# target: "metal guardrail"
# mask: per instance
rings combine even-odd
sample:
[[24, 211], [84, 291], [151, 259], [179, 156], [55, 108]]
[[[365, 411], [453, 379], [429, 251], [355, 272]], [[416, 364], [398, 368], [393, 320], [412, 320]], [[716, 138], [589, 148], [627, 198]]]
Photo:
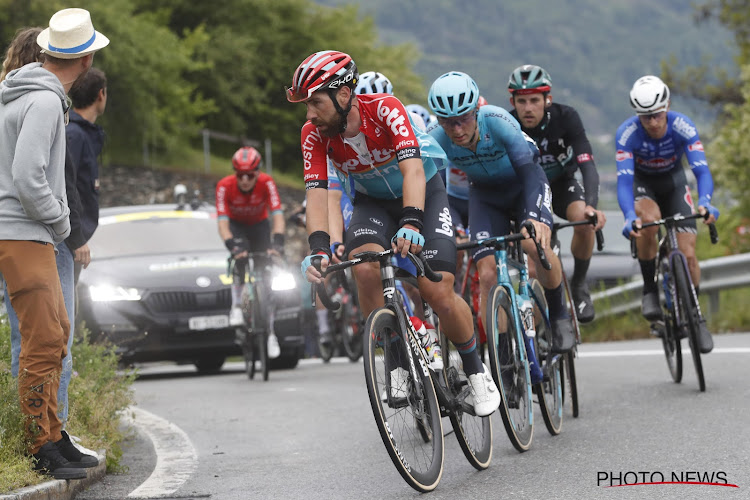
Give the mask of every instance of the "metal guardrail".
[[[709, 297], [710, 305], [707, 315], [716, 314], [719, 309], [719, 292], [727, 289], [750, 286], [750, 253], [735, 255], [700, 261], [701, 275], [700, 289], [702, 296], [705, 292]], [[600, 304], [597, 308], [597, 316], [601, 317], [640, 308], [641, 302], [643, 280], [639, 278], [628, 283], [592, 294], [592, 298], [595, 304]], [[606, 310], [602, 307], [605, 303], [609, 305]]]

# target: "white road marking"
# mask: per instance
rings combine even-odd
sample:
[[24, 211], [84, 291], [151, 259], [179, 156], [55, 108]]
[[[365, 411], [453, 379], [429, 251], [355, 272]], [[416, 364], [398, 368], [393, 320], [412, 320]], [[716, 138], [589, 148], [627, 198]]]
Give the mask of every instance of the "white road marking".
[[[644, 349], [642, 350], [622, 350], [600, 351], [585, 351], [579, 350], [578, 356], [583, 358], [588, 357], [618, 357], [635, 356], [664, 355], [664, 351], [660, 349], [656, 350], [657, 349]], [[736, 348], [716, 348], [709, 354], [750, 354], [750, 348], [738, 347]], [[682, 349], [683, 354], [690, 354], [690, 349], [684, 346]]]
[[168, 497], [174, 494], [190, 477], [197, 467], [198, 456], [193, 444], [185, 432], [174, 424], [145, 410], [135, 407], [131, 407], [126, 411], [127, 419], [145, 433], [152, 441], [157, 457], [156, 465], [150, 477], [128, 495], [128, 499], [146, 498], [150, 499]]

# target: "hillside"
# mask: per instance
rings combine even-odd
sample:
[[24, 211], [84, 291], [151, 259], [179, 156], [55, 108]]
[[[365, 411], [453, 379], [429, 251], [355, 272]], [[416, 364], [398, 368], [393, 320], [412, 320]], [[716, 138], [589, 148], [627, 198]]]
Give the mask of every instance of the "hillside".
[[[499, 2], [495, 0], [466, 0], [459, 2], [444, 0], [371, 0], [356, 2], [341, 0], [316, 0], [324, 6], [358, 2], [361, 14], [373, 16], [383, 43], [413, 42], [418, 49], [416, 69], [423, 78], [426, 90], [437, 76], [449, 70], [465, 71], [475, 78], [483, 95], [491, 103], [508, 107], [507, 79], [510, 72], [519, 65], [528, 63], [541, 65], [551, 74], [555, 101], [575, 106], [582, 117], [603, 174], [614, 174], [613, 136], [618, 125], [631, 114], [627, 93], [635, 80], [645, 74], [660, 74], [660, 63], [673, 55], [682, 65], [697, 64], [706, 58], [732, 72], [731, 34], [716, 23], [694, 25], [690, 3], [684, 0], [560, 0], [525, 0], [521, 2]], [[674, 95], [673, 106], [691, 115], [707, 137], [714, 112]], [[360, 68], [364, 71], [378, 68]]]

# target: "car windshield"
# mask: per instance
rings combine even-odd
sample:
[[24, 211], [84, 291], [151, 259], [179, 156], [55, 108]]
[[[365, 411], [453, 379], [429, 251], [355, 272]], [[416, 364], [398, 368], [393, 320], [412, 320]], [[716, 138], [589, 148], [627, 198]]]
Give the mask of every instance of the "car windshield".
[[[615, 211], [605, 210], [604, 212], [607, 218], [607, 222], [603, 230], [605, 244], [603, 252], [611, 254], [630, 254], [630, 242], [622, 236], [622, 229], [624, 222], [623, 214], [619, 211]], [[560, 230], [558, 235], [561, 245], [562, 252], [569, 252], [572, 237], [574, 232], [572, 228]], [[565, 222], [556, 218], [556, 221]]]
[[218, 233], [215, 215], [207, 212], [197, 211], [156, 211], [152, 212], [135, 212], [101, 217], [96, 233], [89, 242], [92, 258], [101, 259], [149, 254], [171, 253], [175, 251], [186, 252], [196, 252], [221, 250], [223, 246]]

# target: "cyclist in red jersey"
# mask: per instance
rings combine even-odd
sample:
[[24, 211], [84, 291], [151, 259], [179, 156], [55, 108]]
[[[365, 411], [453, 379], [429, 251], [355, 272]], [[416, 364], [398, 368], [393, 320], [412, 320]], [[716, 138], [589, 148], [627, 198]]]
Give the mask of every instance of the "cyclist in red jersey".
[[[245, 280], [248, 252], [275, 252], [283, 256], [285, 224], [279, 195], [275, 183], [270, 175], [260, 172], [261, 154], [253, 147], [242, 147], [232, 156], [232, 164], [236, 174], [227, 176], [219, 181], [216, 188], [216, 203], [219, 235], [235, 259], [232, 292], [232, 308], [230, 312], [230, 325], [237, 326], [244, 322], [240, 307], [242, 290]], [[271, 335], [269, 339], [269, 356], [279, 352], [277, 339]]]
[[[419, 278], [419, 291], [440, 318], [447, 335], [457, 347], [472, 390], [476, 415], [490, 415], [499, 406], [500, 396], [488, 370], [482, 363], [477, 352], [471, 313], [466, 302], [453, 292], [456, 250], [445, 188], [439, 176], [433, 158], [445, 158], [444, 152], [424, 133], [413, 128], [404, 105], [396, 97], [386, 94], [357, 95], [354, 91], [359, 78], [356, 66], [349, 55], [336, 51], [323, 51], [311, 55], [302, 62], [294, 73], [292, 86], [286, 90], [289, 102], [305, 102], [308, 120], [302, 128], [302, 145], [307, 205], [307, 228], [311, 253], [302, 263], [302, 272], [311, 283], [322, 283], [322, 275], [310, 264], [313, 256], [322, 255], [322, 268], [326, 267], [331, 256], [328, 216], [328, 193], [327, 158], [331, 160], [343, 185], [350, 195], [357, 190], [352, 218], [346, 237], [346, 252], [379, 251], [391, 246], [402, 254], [423, 252], [433, 270], [443, 273], [443, 280], [435, 284], [424, 278]], [[354, 267], [361, 308], [364, 315], [383, 305], [382, 287], [379, 269], [376, 263]]]

